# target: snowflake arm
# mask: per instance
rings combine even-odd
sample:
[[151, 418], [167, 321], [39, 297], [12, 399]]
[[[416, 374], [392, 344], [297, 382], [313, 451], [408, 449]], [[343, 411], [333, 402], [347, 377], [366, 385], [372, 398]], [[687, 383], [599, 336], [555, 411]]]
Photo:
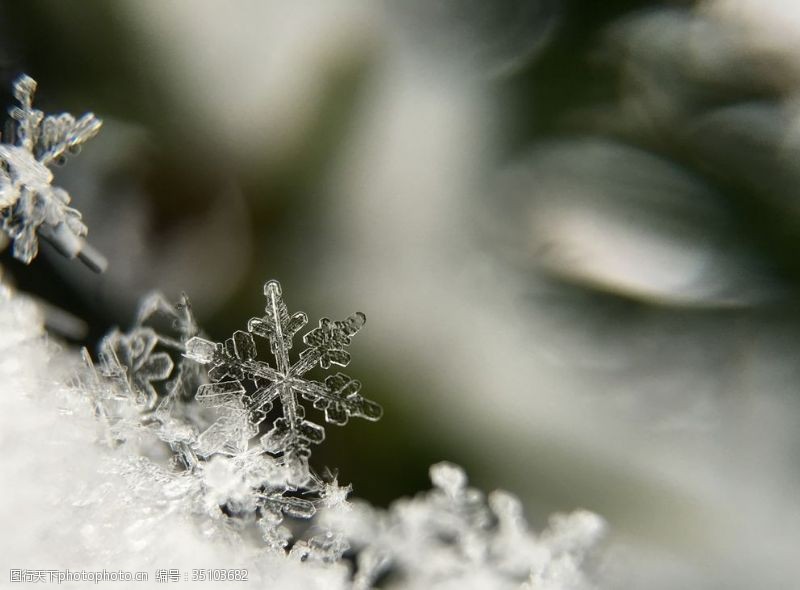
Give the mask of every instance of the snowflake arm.
[[382, 415], [382, 408], [378, 404], [360, 396], [361, 383], [342, 373], [337, 373], [325, 378], [325, 385], [312, 381], [296, 380], [292, 383], [296, 390], [300, 392], [303, 398], [313, 402], [313, 407], [324, 411], [327, 422], [339, 425], [345, 425], [350, 417], [360, 417], [372, 421], [377, 421]]
[[46, 239], [68, 258], [78, 257], [92, 269], [101, 272], [106, 266], [106, 260], [83, 240], [87, 230], [78, 211], [68, 206], [71, 199], [66, 191], [53, 185], [53, 174], [49, 167], [62, 162], [69, 153], [76, 153], [82, 145], [97, 134], [102, 122], [89, 112], [77, 120], [70, 114], [47, 116], [32, 106], [36, 83], [32, 78], [23, 75], [14, 83], [14, 97], [20, 104], [9, 111], [16, 128], [16, 143], [0, 143], [0, 227], [14, 242], [13, 255], [28, 265], [38, 253], [38, 237]]
[[247, 419], [245, 412], [223, 407], [220, 411], [221, 416], [198, 436], [195, 447], [197, 454], [205, 459], [217, 454], [237, 456], [247, 451], [249, 440], [258, 433]]
[[333, 364], [344, 367], [348, 365], [350, 360], [350, 355], [346, 348], [350, 343], [352, 338], [364, 325], [367, 317], [362, 313], [358, 312], [341, 321], [332, 321], [326, 317], [320, 320], [319, 326], [304, 336], [304, 341], [308, 348], [301, 353], [301, 359], [306, 362], [298, 363], [296, 371], [301, 374], [318, 362], [322, 368], [327, 369]]
[[270, 348], [276, 360], [278, 371], [287, 374], [289, 367], [288, 351], [291, 349], [294, 335], [306, 325], [308, 320], [306, 314], [302, 312], [298, 312], [290, 316], [287, 308], [282, 298], [282, 290], [278, 281], [270, 280], [264, 286], [264, 293], [267, 298], [267, 305], [265, 309], [265, 315], [261, 318], [252, 318], [248, 323], [248, 330], [253, 333], [266, 338], [270, 341]]
[[262, 509], [267, 510], [279, 516], [284, 515], [301, 519], [310, 519], [316, 512], [316, 508], [313, 503], [307, 499], [283, 495], [283, 490], [277, 490], [270, 493], [260, 494], [262, 502]]
[[47, 166], [66, 156], [67, 151], [76, 152], [81, 145], [96, 135], [103, 123], [91, 113], [87, 113], [77, 120], [67, 112], [56, 116], [44, 116], [43, 112], [33, 108], [32, 104], [37, 85], [29, 76], [23, 75], [15, 82], [13, 95], [21, 105], [10, 110], [11, 117], [18, 122], [17, 137], [20, 146], [35, 156], [38, 161]]

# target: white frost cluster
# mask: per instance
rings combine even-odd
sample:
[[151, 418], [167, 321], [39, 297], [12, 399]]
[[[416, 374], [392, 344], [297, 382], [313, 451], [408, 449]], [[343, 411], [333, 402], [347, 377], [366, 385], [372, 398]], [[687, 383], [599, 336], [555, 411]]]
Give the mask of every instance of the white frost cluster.
[[[160, 297], [148, 298], [131, 333], [112, 332], [104, 343], [99, 370], [80, 365], [79, 356], [48, 341], [36, 306], [4, 287], [0, 288], [0, 471], [13, 478], [14, 486], [3, 486], [0, 502], [5, 530], [0, 551], [4, 574], [14, 567], [150, 569], [151, 582], [155, 568], [247, 568], [249, 581], [236, 587], [366, 589], [378, 584], [383, 588], [510, 588], [583, 590], [590, 587], [582, 571], [582, 561], [604, 531], [601, 518], [585, 512], [554, 518], [549, 529], [538, 536], [527, 528], [518, 499], [498, 491], [486, 498], [468, 486], [460, 468], [444, 463], [431, 468], [433, 491], [395, 502], [387, 512], [347, 498], [351, 488], [309, 473], [310, 481], [299, 486], [281, 453], [269, 453], [258, 443], [237, 453], [215, 453], [205, 458], [194, 452], [202, 424], [213, 425], [217, 419], [182, 389], [188, 384], [208, 383], [198, 364], [169, 350], [199, 334], [186, 299], [173, 308]], [[161, 317], [175, 332], [174, 338], [146, 325]]]
[[487, 498], [478, 490], [467, 487], [467, 476], [460, 467], [444, 462], [430, 467], [433, 490], [409, 499], [398, 500], [385, 512], [357, 502], [335, 512], [323, 514], [321, 518], [331, 528], [347, 531], [346, 535], [357, 549], [354, 588], [367, 589], [384, 576], [401, 587], [419, 589], [433, 588], [442, 589], [524, 588], [530, 590], [586, 590], [594, 587], [580, 569], [587, 554], [604, 533], [605, 523], [599, 516], [585, 511], [552, 516], [549, 529], [538, 535], [528, 528], [519, 499], [505, 491], [493, 491]]

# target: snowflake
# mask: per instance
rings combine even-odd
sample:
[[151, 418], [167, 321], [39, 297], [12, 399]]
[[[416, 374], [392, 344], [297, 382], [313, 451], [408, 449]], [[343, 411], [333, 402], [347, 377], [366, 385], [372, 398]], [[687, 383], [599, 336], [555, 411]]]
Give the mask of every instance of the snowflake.
[[[103, 401], [98, 417], [104, 418], [114, 443], [132, 441], [131, 448], [141, 453], [144, 432], [153, 442], [168, 442], [181, 469], [168, 469], [134, 452], [116, 468], [132, 485], [150, 490], [152, 480], [162, 481], [164, 501], [198, 520], [204, 535], [237, 542], [260, 534], [260, 551], [320, 569], [338, 568], [348, 589], [366, 590], [383, 581], [411, 588], [591, 590], [592, 553], [606, 527], [600, 516], [584, 511], [551, 517], [549, 527], [537, 535], [527, 524], [519, 498], [500, 490], [487, 495], [469, 486], [463, 469], [447, 462], [431, 466], [432, 491], [396, 501], [385, 511], [348, 498], [352, 487], [339, 484], [335, 472], [317, 476], [308, 466], [311, 444], [323, 440], [323, 428], [305, 419], [301, 399], [310, 400], [332, 423], [344, 423], [353, 415], [375, 420], [382, 414], [379, 406], [360, 397], [358, 383], [338, 372], [317, 383], [305, 377], [313, 367], [349, 364], [348, 344], [365, 322], [363, 314], [355, 314], [340, 322], [324, 319], [302, 338], [306, 345], [293, 364], [288, 357], [295, 337], [308, 322], [304, 313], [290, 314], [283, 302], [279, 283], [270, 280], [263, 288], [268, 300], [264, 317], [250, 319], [247, 332], [239, 331], [220, 345], [201, 337], [186, 295], [174, 306], [157, 293], [143, 300], [134, 327], [125, 334], [116, 329], [103, 340], [100, 368], [88, 385]], [[267, 342], [275, 365], [257, 359], [256, 335]], [[271, 428], [256, 446], [248, 444], [261, 423], [269, 421]], [[274, 413], [269, 405], [280, 404]]]
[[53, 186], [53, 174], [49, 167], [63, 162], [68, 154], [77, 153], [82, 145], [98, 133], [102, 122], [89, 112], [78, 119], [67, 113], [48, 116], [31, 106], [37, 82], [23, 74], [14, 83], [13, 93], [20, 106], [12, 108], [9, 112], [16, 128], [16, 143], [0, 143], [0, 227], [13, 241], [13, 256], [28, 265], [38, 254], [38, 236], [46, 239], [68, 258], [78, 257], [97, 272], [105, 269], [106, 261], [81, 239], [88, 232], [78, 211], [69, 207], [70, 196], [63, 188]]
[[[100, 377], [115, 385], [110, 389], [116, 392], [116, 398], [100, 400], [101, 414], [112, 418], [120, 413], [109, 407], [122, 399], [136, 407], [141, 419], [125, 424], [129, 431], [145, 428], [154, 429], [157, 437], [168, 444], [175, 452], [179, 463], [191, 469], [197, 465], [197, 458], [193, 448], [196, 440], [198, 416], [191, 415], [191, 402], [197, 388], [203, 381], [204, 377], [197, 364], [189, 361], [183, 356], [186, 342], [200, 332], [187, 296], [183, 294], [179, 302], [172, 306], [161, 293], [155, 292], [145, 297], [141, 303], [133, 326], [127, 333], [115, 328], [103, 338], [99, 346], [99, 375], [94, 377], [96, 385]], [[88, 391], [106, 391], [110, 388], [96, 387], [87, 387]], [[86, 352], [87, 364], [92, 368]]]
[[[196, 399], [202, 404], [220, 409], [225, 415], [199, 437], [198, 454], [205, 456], [218, 452], [235, 454], [246, 449], [250, 438], [255, 435], [276, 401], [281, 405], [282, 415], [274, 420], [272, 427], [261, 439], [262, 450], [279, 458], [293, 473], [292, 481], [299, 484], [309, 479], [308, 459], [311, 445], [324, 441], [325, 432], [322, 427], [305, 419], [305, 413], [298, 396], [313, 403], [313, 407], [323, 411], [327, 422], [343, 426], [351, 416], [374, 421], [381, 417], [383, 411], [379, 405], [359, 395], [361, 383], [340, 372], [330, 375], [321, 383], [307, 378], [306, 374], [317, 365], [325, 369], [335, 365], [345, 367], [351, 359], [346, 347], [365, 322], [364, 314], [356, 313], [341, 321], [321, 320], [318, 327], [305, 334], [303, 341], [307, 347], [292, 365], [289, 356], [295, 335], [308, 323], [306, 314], [299, 312], [290, 315], [283, 300], [280, 284], [272, 279], [263, 286], [267, 302], [264, 317], [250, 319], [246, 331], [237, 331], [223, 343], [215, 343], [199, 337], [191, 338], [186, 345], [186, 356], [209, 367], [208, 375], [211, 382], [200, 386]], [[257, 348], [254, 335], [267, 340], [276, 366], [257, 359]]]
[[146, 296], [140, 305], [134, 325], [126, 334], [115, 328], [104, 337], [99, 346], [99, 355], [104, 376], [120, 381], [122, 390], [127, 390], [131, 398], [146, 409], [153, 409], [159, 397], [158, 383], [173, 379], [164, 387], [167, 396], [191, 397], [194, 393], [188, 375], [196, 365], [184, 361], [185, 343], [200, 332], [191, 310], [191, 306], [185, 293], [176, 305], [170, 305], [162, 294], [155, 292]]
[[[98, 370], [88, 372], [91, 381], [84, 389], [94, 393], [97, 414], [106, 420], [112, 444], [151, 435], [168, 444], [174, 453], [173, 462], [196, 474], [199, 484], [195, 492], [199, 511], [215, 515], [222, 506], [227, 513], [243, 517], [257, 514], [265, 543], [273, 549], [285, 549], [291, 538], [283, 524], [284, 518], [309, 519], [316, 513], [316, 502], [327, 507], [342, 503], [349, 489], [325, 482], [308, 468], [309, 445], [325, 438], [323, 428], [304, 419], [304, 410], [295, 395], [311, 400], [331, 423], [344, 424], [351, 415], [376, 420], [381, 416], [380, 406], [359, 396], [360, 384], [339, 372], [328, 377], [323, 384], [303, 378], [315, 366], [346, 365], [351, 358], [345, 349], [365, 320], [360, 313], [338, 323], [325, 319], [303, 338], [308, 346], [294, 365], [289, 366], [288, 351], [297, 332], [308, 322], [304, 313], [289, 314], [281, 299], [280, 285], [272, 281], [265, 288], [269, 303], [265, 317], [251, 319], [248, 332], [237, 332], [223, 348], [201, 337], [186, 295], [174, 306], [156, 292], [142, 301], [134, 325], [127, 333], [114, 328], [100, 343]], [[284, 411], [258, 446], [247, 448], [275, 399], [281, 402]], [[280, 370], [255, 359], [256, 345], [252, 333], [265, 338]], [[324, 534], [313, 541], [330, 559], [344, 543], [330, 541]], [[198, 351], [212, 351], [212, 362], [199, 362]]]
[[100, 345], [100, 355], [102, 371], [105, 376], [119, 382], [123, 391], [127, 390], [130, 397], [138, 404], [149, 410], [154, 406], [158, 397], [156, 383], [167, 379], [173, 371], [174, 363], [167, 352], [154, 352], [160, 338], [152, 328], [136, 328], [127, 334], [115, 329], [104, 338]]

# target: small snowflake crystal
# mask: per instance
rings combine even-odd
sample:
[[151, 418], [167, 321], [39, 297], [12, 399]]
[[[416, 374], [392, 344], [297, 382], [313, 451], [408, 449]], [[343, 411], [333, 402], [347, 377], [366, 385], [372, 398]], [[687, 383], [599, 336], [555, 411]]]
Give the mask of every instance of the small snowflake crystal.
[[153, 408], [160, 396], [156, 385], [172, 378], [159, 389], [166, 395], [189, 399], [194, 396], [198, 376], [197, 365], [186, 361], [183, 355], [187, 340], [200, 333], [187, 296], [183, 294], [179, 303], [171, 305], [162, 294], [155, 292], [145, 297], [140, 305], [133, 328], [125, 334], [116, 328], [107, 334], [100, 343], [99, 354], [105, 375], [120, 379], [135, 400], [148, 409]]
[[69, 207], [70, 195], [63, 189], [53, 185], [53, 174], [49, 167], [63, 162], [68, 154], [77, 153], [82, 145], [98, 133], [102, 122], [89, 112], [78, 119], [67, 113], [48, 116], [31, 106], [37, 83], [31, 78], [23, 74], [15, 81], [13, 93], [20, 106], [11, 109], [10, 114], [16, 130], [16, 142], [0, 143], [0, 227], [13, 241], [13, 256], [28, 265], [38, 254], [38, 237], [48, 239], [61, 253], [70, 258], [79, 257], [90, 267], [98, 271], [103, 271], [107, 262], [83, 241], [87, 231], [78, 211]]
[[[123, 439], [147, 430], [173, 449], [176, 463], [190, 469], [197, 465], [197, 458], [194, 448], [199, 430], [209, 426], [195, 411], [194, 395], [198, 386], [206, 380], [201, 367], [183, 356], [186, 341], [200, 332], [185, 293], [175, 305], [170, 304], [161, 293], [151, 293], [141, 303], [134, 326], [127, 332], [114, 329], [103, 338], [99, 346], [99, 360], [96, 372], [88, 353], [84, 352], [85, 363], [90, 369], [87, 374], [94, 384], [83, 385], [85, 390], [94, 394], [98, 416], [103, 415], [113, 429], [113, 439]], [[135, 419], [126, 419], [135, 410]], [[120, 408], [125, 408], [124, 417], [120, 415]], [[113, 396], [101, 392], [114, 391]]]
[[[323, 384], [305, 376], [316, 365], [326, 369], [334, 365], [345, 367], [351, 359], [345, 347], [366, 322], [364, 314], [356, 313], [341, 321], [334, 321], [324, 318], [302, 338], [307, 347], [292, 365], [289, 356], [294, 337], [308, 322], [306, 314], [299, 312], [290, 315], [283, 300], [280, 284], [273, 280], [265, 284], [264, 291], [267, 301], [265, 316], [248, 321], [248, 331], [237, 331], [223, 343], [215, 343], [199, 337], [191, 338], [186, 345], [186, 356], [202, 364], [210, 366], [208, 373], [211, 383], [200, 386], [196, 399], [203, 405], [220, 409], [224, 413], [219, 420], [200, 436], [198, 453], [204, 456], [219, 452], [235, 453], [244, 450], [276, 402], [281, 405], [282, 415], [274, 420], [272, 427], [261, 439], [262, 450], [278, 458], [291, 470], [293, 483], [300, 485], [309, 479], [308, 459], [311, 445], [323, 442], [325, 433], [322, 427], [305, 419], [305, 411], [298, 398], [311, 401], [314, 408], [324, 411], [326, 422], [342, 425], [352, 416], [374, 421], [380, 418], [382, 411], [379, 405], [362, 397], [359, 392], [362, 384], [340, 372], [326, 377]], [[275, 362], [274, 366], [257, 358], [257, 347], [255, 337], [266, 339]]]

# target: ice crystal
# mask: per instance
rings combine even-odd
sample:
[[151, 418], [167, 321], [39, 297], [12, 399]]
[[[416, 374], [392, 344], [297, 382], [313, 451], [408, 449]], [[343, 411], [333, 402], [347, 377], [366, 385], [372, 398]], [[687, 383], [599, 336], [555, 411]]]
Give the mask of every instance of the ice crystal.
[[[295, 404], [276, 419], [261, 444], [248, 448], [248, 444], [268, 411], [269, 391], [263, 401], [249, 401], [266, 391], [279, 385], [278, 371], [255, 359], [255, 342], [250, 333], [236, 332], [231, 345], [235, 361], [220, 352], [219, 362], [196, 363], [198, 350], [213, 349], [212, 358], [218, 347], [201, 337], [186, 295], [173, 307], [157, 292], [143, 300], [133, 327], [125, 333], [116, 328], [103, 339], [99, 347], [98, 371], [89, 371], [92, 381], [85, 389], [95, 391], [97, 412], [107, 421], [111, 441], [133, 440], [147, 433], [170, 445], [175, 463], [198, 475], [194, 501], [199, 511], [218, 515], [220, 508], [244, 518], [258, 515], [265, 544], [275, 550], [283, 550], [292, 538], [283, 524], [285, 518], [310, 519], [316, 511], [316, 501], [328, 506], [346, 497], [336, 485], [327, 484], [309, 470], [307, 462], [308, 431], [322, 428], [302, 419], [304, 411], [292, 392], [278, 391], [277, 398]], [[304, 313], [290, 316], [280, 298], [280, 287], [273, 280], [264, 290], [271, 296], [265, 317], [251, 319], [249, 329], [268, 340], [277, 365], [290, 375], [283, 386], [296, 388], [336, 423], [344, 423], [351, 414], [377, 419], [381, 408], [359, 397], [357, 382], [339, 373], [328, 378], [326, 386], [300, 378], [315, 365], [346, 364], [349, 358], [344, 348], [365, 319], [358, 313], [341, 323], [323, 319], [319, 327], [305, 336], [308, 347], [301, 355], [301, 360], [287, 370], [292, 337], [307, 323]], [[266, 448], [264, 442], [286, 421], [286, 415], [298, 416], [299, 434], [281, 432], [281, 443]], [[242, 391], [250, 406], [246, 408], [240, 398], [229, 396], [220, 404], [220, 391]], [[320, 537], [313, 544], [331, 552], [337, 546]], [[247, 395], [245, 385], [249, 379], [255, 383]], [[238, 380], [231, 385], [229, 377], [235, 370]], [[262, 378], [270, 370], [271, 384]], [[219, 441], [216, 447], [209, 445], [209, 440]], [[234, 363], [250, 363], [243, 369]], [[322, 434], [312, 440], [322, 441]]]
[[346, 530], [357, 551], [354, 589], [369, 589], [382, 576], [387, 575], [411, 588], [517, 588], [526, 583], [531, 588], [566, 588], [577, 590], [590, 587], [579, 566], [606, 529], [603, 520], [591, 513], [582, 511], [552, 519], [550, 528], [537, 536], [529, 529], [523, 516], [521, 502], [508, 492], [494, 491], [486, 499], [478, 490], [468, 487], [466, 476], [461, 468], [449, 463], [440, 463], [431, 467], [430, 474], [435, 489], [411, 499], [399, 500], [386, 513], [358, 504], [351, 515], [328, 515], [330, 528]]
[[[263, 288], [268, 300], [264, 317], [250, 319], [247, 332], [237, 331], [227, 342], [218, 345], [202, 337], [185, 294], [174, 307], [158, 294], [145, 298], [132, 328], [125, 333], [114, 329], [102, 343], [98, 371], [90, 371], [76, 390], [92, 398], [115, 454], [108, 471], [124, 479], [125, 503], [157, 500], [139, 525], [147, 532], [157, 513], [184, 515], [199, 526], [198, 537], [235, 548], [250, 547], [276, 568], [293, 568], [291, 587], [304, 586], [295, 578], [302, 570], [313, 579], [337, 580], [333, 587], [361, 590], [381, 586], [428, 589], [460, 588], [589, 590], [590, 553], [605, 529], [601, 518], [584, 510], [551, 519], [549, 528], [538, 535], [527, 526], [519, 498], [501, 490], [485, 495], [469, 486], [464, 471], [451, 463], [439, 463], [431, 468], [432, 491], [396, 501], [385, 511], [348, 498], [352, 487], [339, 484], [335, 474], [316, 475], [307, 465], [309, 441], [304, 432], [322, 427], [313, 424], [280, 436], [281, 445], [263, 444], [275, 440], [275, 426], [292, 414], [304, 424], [302, 400], [309, 400], [320, 410], [341, 406], [325, 415], [336, 424], [356, 415], [376, 420], [381, 409], [340, 384], [354, 383], [350, 378], [335, 372], [336, 382], [317, 383], [304, 376], [315, 366], [345, 365], [350, 360], [346, 348], [365, 320], [359, 313], [337, 323], [324, 319], [302, 339], [306, 345], [292, 364], [288, 352], [307, 321], [304, 313], [290, 314], [282, 300], [279, 283], [270, 280]], [[172, 467], [146, 457], [140, 438], [149, 436], [150, 442], [168, 443], [175, 455]], [[95, 490], [80, 504], [96, 506], [112, 501], [107, 493]], [[259, 360], [254, 334], [265, 341], [275, 364]], [[250, 445], [247, 437], [266, 421], [271, 427], [258, 444]], [[209, 449], [208, 434], [223, 442]], [[281, 406], [273, 413], [267, 406], [275, 401]]]
[[101, 356], [105, 375], [119, 381], [128, 391], [138, 404], [151, 409], [158, 397], [154, 382], [165, 380], [172, 372], [174, 364], [168, 354], [163, 352], [155, 353], [155, 348], [158, 343], [158, 336], [152, 329], [140, 328], [127, 335], [117, 331], [107, 335], [101, 345]]
[[42, 237], [53, 243], [60, 252], [70, 258], [78, 257], [96, 271], [105, 269], [105, 260], [83, 241], [87, 229], [78, 211], [68, 206], [71, 199], [66, 190], [53, 185], [53, 174], [50, 167], [63, 162], [68, 154], [77, 153], [82, 145], [98, 133], [102, 122], [90, 112], [77, 119], [66, 113], [46, 116], [32, 105], [37, 82], [23, 74], [14, 82], [13, 93], [20, 106], [10, 108], [11, 123], [8, 127], [15, 130], [16, 138], [0, 144], [0, 227], [13, 240], [13, 256], [28, 265], [38, 254], [38, 238]]
[[[325, 432], [321, 426], [305, 419], [305, 412], [299, 398], [311, 401], [315, 409], [323, 410], [326, 422], [344, 426], [350, 417], [360, 417], [373, 421], [379, 419], [382, 413], [381, 406], [360, 396], [361, 383], [340, 372], [327, 376], [323, 383], [307, 378], [306, 374], [317, 365], [327, 370], [334, 364], [345, 368], [351, 359], [346, 349], [352, 338], [364, 325], [366, 319], [363, 313], [356, 313], [341, 321], [320, 320], [319, 325], [302, 337], [306, 347], [292, 364], [289, 355], [295, 335], [309, 322], [306, 314], [301, 312], [290, 314], [283, 300], [280, 284], [272, 279], [263, 286], [267, 302], [264, 316], [251, 318], [245, 331], [239, 330], [223, 343], [215, 343], [200, 337], [191, 338], [186, 345], [186, 356], [209, 367], [208, 376], [211, 383], [200, 385], [196, 399], [203, 405], [219, 409], [224, 415], [198, 438], [198, 453], [204, 457], [219, 452], [235, 454], [246, 449], [250, 438], [257, 434], [259, 425], [266, 420], [274, 402], [280, 403], [281, 415], [272, 422], [271, 428], [260, 440], [262, 450], [279, 459], [289, 470], [293, 484], [301, 485], [309, 479], [308, 459], [311, 445], [324, 441]], [[267, 340], [274, 360], [274, 366], [258, 358], [255, 336]]]
[[162, 390], [169, 396], [187, 398], [193, 397], [192, 376], [197, 374], [196, 365], [184, 361], [185, 343], [200, 332], [185, 293], [177, 304], [171, 306], [162, 294], [155, 292], [147, 296], [140, 305], [136, 320], [132, 329], [125, 334], [116, 328], [101, 341], [99, 354], [106, 375], [119, 379], [137, 402], [149, 409], [155, 405], [159, 397], [156, 384], [172, 377]]
[[[134, 325], [127, 333], [115, 329], [105, 336], [99, 346], [98, 372], [90, 372], [95, 380], [113, 384], [110, 390], [115, 392], [115, 396], [104, 395], [97, 403], [101, 413], [113, 422], [121, 422], [121, 426], [129, 426], [128, 431], [140, 429], [154, 430], [157, 437], [168, 444], [176, 454], [176, 461], [189, 469], [197, 465], [195, 449], [199, 418], [191, 414], [193, 396], [199, 384], [203, 382], [203, 376], [196, 363], [190, 362], [183, 356], [186, 341], [199, 333], [199, 328], [193, 314], [188, 298], [184, 293], [178, 303], [171, 305], [162, 294], [155, 292], [147, 296], [140, 305]], [[138, 409], [133, 423], [126, 423], [118, 411], [110, 410], [108, 405], [118, 403], [121, 397]], [[114, 436], [125, 438], [124, 428], [115, 428]], [[88, 391], [109, 391], [108, 385], [100, 388], [97, 384]], [[93, 365], [86, 352], [86, 364]]]
[[323, 518], [318, 520], [312, 529], [314, 533], [310, 538], [298, 540], [291, 549], [290, 556], [303, 561], [314, 561], [329, 564], [339, 562], [345, 552], [352, 548], [343, 529], [336, 527], [326, 526], [326, 517], [329, 522], [332, 515], [345, 516], [351, 513], [352, 507], [346, 498], [352, 490], [351, 486], [340, 486], [336, 477], [330, 477], [329, 481], [321, 483], [318, 492], [319, 498], [317, 503], [323, 514]]

